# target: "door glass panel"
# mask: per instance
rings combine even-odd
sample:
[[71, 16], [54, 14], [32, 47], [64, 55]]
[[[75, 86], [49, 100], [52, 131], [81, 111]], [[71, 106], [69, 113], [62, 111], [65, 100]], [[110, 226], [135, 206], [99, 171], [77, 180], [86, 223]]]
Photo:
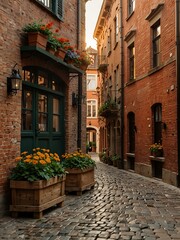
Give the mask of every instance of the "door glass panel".
[[38, 85], [46, 87], [48, 87], [48, 79], [46, 74], [42, 73], [41, 72], [38, 76]]
[[47, 131], [48, 127], [47, 121], [48, 119], [47, 104], [47, 96], [45, 95], [39, 94], [38, 97], [38, 125], [39, 131]]
[[33, 83], [35, 82], [35, 77], [34, 73], [26, 70], [24, 70], [24, 79], [22, 80]]
[[53, 132], [59, 132], [60, 130], [60, 115], [59, 113], [60, 109], [59, 111], [60, 107], [60, 104], [59, 99], [54, 98], [53, 101]]
[[22, 130], [32, 130], [32, 92], [28, 90], [24, 90], [23, 92], [22, 101]]

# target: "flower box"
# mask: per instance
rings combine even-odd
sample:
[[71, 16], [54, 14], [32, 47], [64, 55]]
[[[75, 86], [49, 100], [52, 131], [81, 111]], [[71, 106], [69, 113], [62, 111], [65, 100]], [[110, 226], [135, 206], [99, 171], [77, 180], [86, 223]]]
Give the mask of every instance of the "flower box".
[[43, 211], [55, 205], [60, 206], [60, 208], [63, 204], [65, 199], [65, 182], [66, 176], [64, 175], [61, 177], [55, 177], [51, 178], [48, 180], [44, 180], [34, 181], [32, 182], [26, 181], [10, 180], [10, 184], [12, 201], [10, 206], [10, 210], [12, 213], [12, 217], [17, 217], [19, 212], [32, 212], [34, 216], [34, 218], [41, 218], [43, 214]]
[[66, 171], [68, 172], [66, 176], [65, 187], [65, 191], [68, 192], [76, 192], [77, 195], [82, 195], [82, 191], [87, 190], [93, 187], [95, 183], [94, 174], [94, 167], [90, 167], [82, 170], [77, 168], [67, 168]]
[[60, 48], [59, 47], [55, 53], [55, 56], [63, 60], [64, 60], [66, 53], [66, 51], [64, 49]]
[[36, 46], [41, 48], [45, 50], [46, 50], [47, 41], [48, 37], [45, 35], [39, 32], [28, 32], [28, 45], [31, 46]]

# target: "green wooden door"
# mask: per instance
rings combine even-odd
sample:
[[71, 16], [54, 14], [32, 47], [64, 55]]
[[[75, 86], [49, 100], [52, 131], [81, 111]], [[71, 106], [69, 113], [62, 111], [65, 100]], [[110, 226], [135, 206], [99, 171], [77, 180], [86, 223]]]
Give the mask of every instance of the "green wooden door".
[[[47, 148], [51, 150], [51, 152], [55, 152], [59, 154], [63, 154], [65, 150], [65, 146], [64, 127], [64, 96], [58, 91], [54, 91], [53, 88], [42, 86], [38, 84], [39, 72], [33, 70], [35, 74], [34, 77], [34, 82], [25, 81], [23, 85], [22, 100], [22, 123], [21, 146], [21, 151], [27, 151], [32, 152], [32, 149], [38, 147], [43, 148]], [[50, 76], [49, 82], [47, 86], [51, 85]]]

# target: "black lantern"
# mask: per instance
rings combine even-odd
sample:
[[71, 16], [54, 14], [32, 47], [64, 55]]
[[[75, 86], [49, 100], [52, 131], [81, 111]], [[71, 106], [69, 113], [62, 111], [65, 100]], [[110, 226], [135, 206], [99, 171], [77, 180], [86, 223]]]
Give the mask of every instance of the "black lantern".
[[7, 91], [10, 96], [10, 94], [12, 95], [17, 94], [17, 91], [20, 90], [21, 78], [20, 73], [19, 75], [19, 70], [16, 70], [15, 68], [17, 64], [16, 63], [12, 70], [11, 76], [7, 78]]

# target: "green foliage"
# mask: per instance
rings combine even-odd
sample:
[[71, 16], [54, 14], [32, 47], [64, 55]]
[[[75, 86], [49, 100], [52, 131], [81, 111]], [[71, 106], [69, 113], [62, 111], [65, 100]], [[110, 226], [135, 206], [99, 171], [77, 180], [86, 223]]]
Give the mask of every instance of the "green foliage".
[[111, 156], [111, 160], [114, 161], [120, 160], [120, 155], [115, 154]]
[[51, 30], [53, 23], [51, 22], [47, 24], [43, 24], [42, 21], [43, 20], [39, 20], [38, 22], [35, 21], [26, 25], [25, 26], [23, 29], [24, 32], [39, 32], [43, 34], [48, 36], [52, 35], [52, 31]]
[[92, 159], [91, 158], [88, 154], [85, 154], [80, 151], [76, 151], [72, 153], [67, 153], [63, 155], [62, 156], [63, 159], [62, 162], [64, 168], [75, 168], [84, 169], [90, 167], [92, 167], [96, 165], [94, 160]]
[[117, 109], [117, 105], [115, 101], [110, 99], [106, 101], [100, 106], [100, 107], [98, 111], [99, 115], [106, 110], [111, 109]]
[[48, 43], [51, 48], [56, 51], [57, 51], [57, 50], [60, 46], [60, 44], [57, 38], [52, 35], [53, 36], [49, 36], [48, 39]]
[[52, 177], [59, 176], [63, 176], [61, 175], [65, 174], [65, 170], [60, 162], [60, 159], [57, 153], [52, 154], [48, 149], [44, 149], [36, 148], [37, 149], [33, 149], [33, 154], [28, 154], [28, 152], [23, 152], [20, 157], [17, 157], [16, 160], [18, 161], [16, 167], [12, 169], [10, 179], [15, 180], [34, 181], [48, 179]]

